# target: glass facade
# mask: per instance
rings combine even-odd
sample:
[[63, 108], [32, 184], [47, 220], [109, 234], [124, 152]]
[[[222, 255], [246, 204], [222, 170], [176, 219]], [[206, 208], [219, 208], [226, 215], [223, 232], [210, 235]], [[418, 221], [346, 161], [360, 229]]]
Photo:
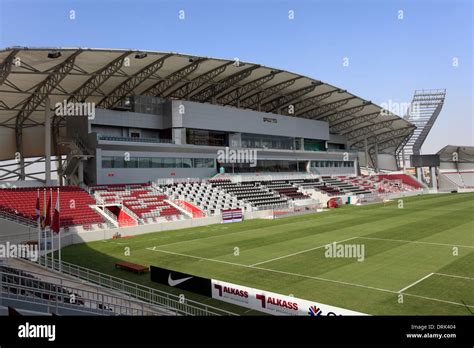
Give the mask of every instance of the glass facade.
[[284, 149], [291, 150], [295, 148], [294, 138], [289, 137], [266, 135], [251, 134], [245, 133], [241, 133], [241, 141], [242, 147], [247, 148], [257, 148], [280, 149]]
[[124, 157], [112, 156], [102, 156], [102, 168], [215, 168], [215, 159], [211, 158], [180, 158], [158, 157], [131, 157], [126, 161]]
[[236, 163], [234, 164], [228, 163], [222, 164], [226, 172], [231, 173], [265, 172], [305, 172], [307, 161], [277, 160], [258, 160], [257, 165], [253, 167], [248, 163]]
[[218, 146], [228, 146], [228, 134], [224, 132], [204, 130], [194, 129], [189, 129], [189, 127], [186, 131], [186, 143], [195, 145]]
[[307, 151], [326, 151], [325, 145], [325, 141], [321, 140], [309, 139], [304, 138], [304, 150]]
[[325, 161], [311, 161], [311, 167], [322, 168], [326, 168], [343, 167], [350, 168], [354, 167], [354, 162], [352, 161], [329, 161], [323, 160]]

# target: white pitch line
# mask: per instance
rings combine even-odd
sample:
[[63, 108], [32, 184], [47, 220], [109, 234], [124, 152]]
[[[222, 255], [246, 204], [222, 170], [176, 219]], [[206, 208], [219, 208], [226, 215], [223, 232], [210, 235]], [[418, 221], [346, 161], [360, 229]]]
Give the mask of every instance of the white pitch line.
[[414, 282], [409, 285], [398, 291], [398, 293], [401, 293], [411, 287], [417, 284], [426, 279], [434, 274], [435, 273], [431, 273]]
[[462, 276], [453, 275], [441, 273], [433, 273], [436, 275], [448, 277], [458, 278], [470, 280], [474, 280], [474, 278], [473, 278]]
[[301, 251], [286, 255], [263, 261], [250, 265], [251, 267], [263, 264], [282, 259], [293, 256], [311, 251], [325, 247], [327, 245], [334, 243], [341, 243], [358, 238], [359, 237], [352, 237], [347, 239], [330, 243], [326, 243], [326, 244], [315, 247]]
[[370, 289], [392, 293], [396, 294], [398, 292], [391, 290], [385, 289], [367, 286], [359, 284], [352, 283], [340, 281], [324, 278], [305, 275], [288, 272], [271, 269], [236, 263], [220, 260], [212, 259], [196, 256], [184, 254], [168, 251], [158, 249], [154, 248], [145, 248], [148, 250], [160, 252], [175, 255], [191, 258], [213, 262], [228, 264], [232, 265], [251, 269], [264, 271], [294, 276], [310, 279], [318, 280], [335, 283]]
[[403, 294], [403, 296], [409, 296], [413, 297], [420, 298], [432, 301], [444, 303], [461, 306], [465, 307], [474, 308], [474, 305], [467, 305], [467, 304], [450, 301], [444, 300], [428, 297], [423, 296], [419, 295], [411, 294]]
[[193, 258], [201, 260], [210, 261], [220, 263], [228, 264], [236, 266], [249, 267], [251, 267], [246, 265], [231, 262], [227, 261], [212, 259], [205, 258], [191, 255], [184, 254], [168, 251], [157, 249], [156, 246], [151, 248], [146, 248], [146, 250], [148, 250], [160, 252], [175, 255], [186, 257]]
[[[156, 251], [180, 256], [214, 262], [223, 263], [229, 264], [242, 267], [274, 273], [278, 273], [292, 276], [329, 282], [351, 286], [364, 288], [377, 291], [386, 292], [394, 294], [398, 294], [399, 292], [391, 290], [379, 288], [352, 283], [317, 277], [305, 275], [282, 271], [246, 265], [224, 261], [206, 258], [190, 255], [166, 251], [157, 249], [155, 248], [146, 248], [146, 250]], [[419, 295], [409, 294], [404, 294], [404, 296], [408, 296], [420, 298], [432, 301], [444, 303], [466, 307], [474, 308], [474, 305], [468, 305], [460, 303], [450, 301], [427, 297]]]
[[461, 245], [451, 244], [440, 243], [430, 242], [416, 241], [404, 240], [388, 239], [384, 238], [366, 237], [361, 236], [356, 238], [362, 239], [373, 240], [388, 241], [405, 243], [422, 244], [432, 245], [443, 246], [459, 247], [468, 248], [473, 248], [474, 250], [474, 246]]

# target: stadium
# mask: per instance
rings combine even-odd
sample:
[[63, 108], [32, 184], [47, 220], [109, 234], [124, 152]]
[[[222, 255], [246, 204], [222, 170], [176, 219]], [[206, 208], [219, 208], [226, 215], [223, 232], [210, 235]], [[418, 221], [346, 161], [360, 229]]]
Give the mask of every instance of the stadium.
[[[0, 195], [1, 242], [9, 246], [27, 246], [24, 257], [5, 257], [1, 266], [1, 313], [116, 316], [123, 315], [181, 316], [188, 315], [292, 315], [317, 316], [340, 315], [471, 315], [474, 308], [474, 256], [473, 231], [474, 147], [446, 145], [436, 154], [422, 156], [420, 148], [442, 110], [447, 90], [416, 90], [407, 115], [397, 115], [342, 88], [303, 75], [255, 63], [164, 52], [113, 49], [12, 47], [0, 51], [1, 184]], [[36, 260], [29, 254], [38, 251]]]

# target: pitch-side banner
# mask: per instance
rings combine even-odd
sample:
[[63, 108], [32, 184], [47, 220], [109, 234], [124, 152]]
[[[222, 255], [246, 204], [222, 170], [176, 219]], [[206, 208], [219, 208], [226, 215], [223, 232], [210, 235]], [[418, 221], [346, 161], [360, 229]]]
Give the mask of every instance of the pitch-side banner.
[[326, 316], [349, 315], [368, 315], [366, 314], [324, 304], [283, 295], [230, 283], [216, 280], [212, 280], [212, 297], [216, 299], [273, 315], [296, 316]]

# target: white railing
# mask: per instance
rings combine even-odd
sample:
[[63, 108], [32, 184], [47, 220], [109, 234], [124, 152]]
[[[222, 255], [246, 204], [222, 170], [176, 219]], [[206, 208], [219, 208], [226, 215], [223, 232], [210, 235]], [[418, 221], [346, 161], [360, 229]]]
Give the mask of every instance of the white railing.
[[[183, 300], [181, 297], [152, 288], [119, 278], [87, 268], [62, 261], [61, 266], [58, 261], [54, 260], [53, 270], [84, 280], [90, 283], [96, 284], [102, 287], [112, 289], [121, 293], [161, 308], [170, 312], [170, 314], [199, 316], [228, 315], [237, 315], [234, 313], [230, 312], [214, 307], [203, 304], [189, 299]], [[47, 265], [51, 267], [51, 261], [41, 257], [40, 262], [42, 266], [47, 260]]]
[[138, 224], [144, 224], [143, 219], [139, 218], [138, 215], [137, 215], [129, 209], [129, 208], [122, 204], [121, 207], [121, 208], [124, 212], [135, 220], [136, 220]]
[[70, 280], [65, 280], [61, 278], [29, 271], [25, 273], [14, 268], [6, 267], [0, 267], [0, 301], [5, 300], [13, 300], [22, 302], [39, 304], [46, 307], [49, 313], [51, 308], [59, 309], [57, 308], [82, 312], [99, 315], [153, 315], [164, 314], [159, 311], [150, 311], [146, 303], [141, 302], [108, 294], [101, 293], [99, 288], [93, 290], [84, 289], [84, 284]]

